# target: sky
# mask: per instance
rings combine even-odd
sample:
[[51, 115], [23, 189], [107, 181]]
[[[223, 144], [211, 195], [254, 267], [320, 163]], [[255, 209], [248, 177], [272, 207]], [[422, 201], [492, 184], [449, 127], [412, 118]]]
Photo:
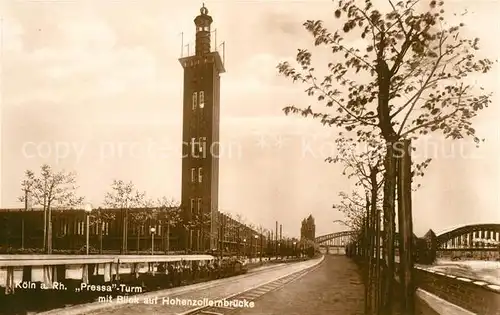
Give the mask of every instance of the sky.
[[[182, 121], [182, 87], [183, 70], [177, 59], [188, 53], [186, 44], [193, 53], [194, 20], [202, 4], [198, 1], [124, 0], [24, 1], [6, 1], [0, 3], [2, 19], [1, 64], [1, 130], [0, 207], [23, 207], [17, 200], [25, 170], [37, 170], [44, 162], [59, 170], [76, 171], [78, 175], [79, 193], [95, 206], [100, 205], [114, 178], [130, 181], [153, 198], [164, 196], [180, 200]], [[278, 219], [286, 236], [299, 236], [301, 220], [311, 214], [316, 218], [316, 235], [345, 230], [343, 226], [332, 221], [344, 217], [331, 206], [339, 200], [338, 192], [352, 190], [352, 183], [341, 175], [342, 167], [323, 162], [332, 152], [331, 147], [337, 131], [320, 125], [317, 121], [283, 115], [282, 108], [290, 104], [305, 105], [315, 101], [304, 93], [304, 87], [278, 75], [276, 67], [280, 61], [293, 61], [298, 48], [312, 48], [312, 38], [301, 26], [306, 19], [321, 19], [331, 23], [336, 6], [330, 1], [205, 1], [217, 32], [217, 47], [225, 41], [224, 58], [227, 72], [221, 75], [221, 143], [219, 197], [220, 210], [245, 217], [246, 221], [271, 229]], [[414, 231], [421, 236], [430, 228], [437, 231], [472, 223], [500, 223], [499, 173], [498, 150], [500, 146], [498, 96], [494, 95], [493, 104], [474, 121], [477, 133], [487, 141], [476, 149], [468, 141], [450, 143], [432, 135], [428, 140], [434, 150], [420, 150], [419, 154], [432, 154], [434, 159], [424, 178], [418, 180], [423, 187], [413, 194]], [[498, 57], [498, 1], [450, 0], [447, 5], [458, 12], [469, 11], [469, 15], [459, 17], [466, 25], [461, 34], [481, 38], [481, 52], [493, 59]], [[476, 79], [489, 91], [498, 86], [498, 66], [493, 71]], [[314, 60], [326, 66], [330, 57], [324, 51]]]

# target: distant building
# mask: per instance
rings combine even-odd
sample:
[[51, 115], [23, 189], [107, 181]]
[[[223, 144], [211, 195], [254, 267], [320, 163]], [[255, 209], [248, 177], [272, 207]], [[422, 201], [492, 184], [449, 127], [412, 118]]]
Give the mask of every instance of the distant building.
[[303, 220], [301, 226], [301, 240], [309, 240], [314, 241], [315, 239], [315, 223], [314, 218], [310, 214], [308, 218]]
[[[127, 238], [125, 253], [134, 253], [151, 250], [151, 228], [155, 228], [154, 238], [155, 251], [186, 251], [180, 230], [186, 229], [181, 222], [165, 221], [165, 217], [152, 215], [146, 215], [156, 208], [132, 208], [127, 210], [123, 209], [98, 208], [92, 210], [89, 229], [89, 239], [91, 248], [101, 248], [105, 251], [119, 252], [123, 243], [124, 216], [127, 216]], [[0, 254], [12, 250], [23, 248], [28, 249], [44, 249], [44, 209], [36, 208], [26, 211], [22, 208], [16, 209], [0, 209]], [[54, 208], [51, 212], [53, 249], [59, 251], [79, 251], [86, 243], [86, 212], [81, 209], [74, 209]], [[225, 214], [217, 212], [218, 229], [216, 232], [219, 242], [215, 248], [232, 253], [238, 252], [255, 253], [267, 242], [267, 238], [257, 231]], [[199, 246], [193, 251], [205, 251], [210, 249]], [[200, 243], [195, 239], [192, 243]], [[170, 210], [176, 210], [173, 206]]]

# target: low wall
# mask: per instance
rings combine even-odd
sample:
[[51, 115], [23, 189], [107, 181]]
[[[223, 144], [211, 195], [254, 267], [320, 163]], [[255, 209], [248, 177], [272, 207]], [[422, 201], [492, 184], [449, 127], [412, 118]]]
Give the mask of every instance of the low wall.
[[500, 286], [481, 281], [477, 281], [472, 279], [464, 278], [424, 269], [425, 268], [415, 267], [415, 275], [416, 285], [421, 289], [442, 299], [479, 315], [500, 315]]

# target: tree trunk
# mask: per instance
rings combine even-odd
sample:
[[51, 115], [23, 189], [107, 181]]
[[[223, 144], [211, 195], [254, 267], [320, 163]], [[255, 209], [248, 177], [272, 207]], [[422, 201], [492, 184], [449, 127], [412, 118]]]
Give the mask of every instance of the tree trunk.
[[367, 194], [366, 199], [366, 209], [367, 213], [365, 229], [366, 236], [365, 261], [366, 270], [365, 273], [366, 280], [365, 285], [365, 314], [371, 314], [372, 305], [371, 303], [372, 299], [371, 298], [372, 292], [371, 288], [372, 288], [371, 284], [372, 274], [372, 262], [371, 241], [370, 224], [371, 226], [370, 200]]
[[126, 238], [125, 231], [125, 220], [124, 209], [122, 208], [120, 212], [121, 212], [121, 216], [122, 230], [122, 243], [121, 247], [120, 254], [125, 254], [125, 236]]
[[104, 224], [106, 224], [102, 221], [101, 220], [99, 235], [99, 243], [100, 241], [99, 250], [99, 254], [101, 254], [102, 256], [103, 246], [103, 234]]
[[167, 225], [166, 242], [167, 243], [166, 246], [167, 254], [170, 250], [170, 223], [168, 220]]
[[48, 220], [47, 193], [47, 179], [45, 179], [44, 188], [43, 194], [44, 194], [43, 200], [44, 218], [44, 239], [43, 244], [44, 252], [47, 253], [48, 251], [47, 245], [48, 239]]
[[48, 209], [47, 214], [47, 254], [52, 254], [52, 224], [51, 209], [50, 200], [47, 206]]
[[383, 276], [384, 278], [384, 282], [382, 300], [382, 312], [385, 314], [390, 314], [392, 309], [393, 287], [395, 273], [394, 266], [394, 259], [395, 253], [394, 246], [395, 224], [395, 202], [396, 180], [396, 162], [393, 149], [393, 143], [389, 142], [387, 145], [387, 150], [385, 160], [384, 189], [383, 209], [384, 231], [384, 245], [386, 270]]
[[402, 289], [402, 301], [401, 305], [403, 314], [414, 315], [414, 298], [415, 290], [413, 278], [413, 235], [412, 216], [411, 193], [411, 145], [409, 140], [402, 141], [402, 152], [397, 152], [403, 154], [398, 160], [398, 186], [397, 190], [398, 196], [398, 219], [399, 223], [400, 247], [399, 253], [400, 261], [400, 281]]
[[44, 201], [43, 218], [44, 222], [43, 235], [43, 249], [45, 253], [47, 250], [47, 215], [47, 211], [46, 206]]
[[127, 254], [128, 250], [128, 208], [126, 208], [125, 211], [125, 216], [124, 233], [125, 237], [124, 238], [124, 254]]
[[381, 301], [383, 282], [381, 276], [381, 257], [380, 250], [381, 252], [380, 235], [380, 210], [376, 209], [376, 223], [375, 227], [376, 231], [375, 233], [376, 237], [375, 245], [376, 251], [376, 267], [375, 265], [376, 270], [375, 274], [376, 282], [376, 314], [383, 314], [382, 309], [382, 305]]
[[375, 263], [371, 265], [373, 269], [372, 275], [372, 279], [373, 283], [372, 288], [373, 292], [371, 297], [372, 301], [372, 310], [373, 314], [379, 314], [379, 286], [380, 280], [379, 276], [380, 266], [380, 254], [379, 233], [378, 229], [379, 223], [379, 213], [377, 208], [378, 194], [378, 183], [377, 178], [379, 171], [375, 165], [370, 171], [371, 193], [371, 210], [370, 208], [371, 214], [371, 228], [370, 228], [372, 239], [371, 243], [373, 247], [373, 258], [375, 259]]
[[140, 230], [141, 232], [140, 225], [137, 229], [137, 235], [136, 242], [137, 254], [139, 254], [140, 250]]
[[378, 256], [379, 250], [377, 238], [376, 228], [377, 224], [377, 209], [378, 185], [377, 181], [378, 169], [377, 167], [373, 167], [370, 171], [370, 176], [371, 188], [370, 195], [371, 193], [370, 210], [370, 237], [371, 241], [370, 243], [371, 247], [370, 254], [372, 261], [370, 265], [371, 272], [370, 285], [371, 295], [370, 293], [371, 305], [371, 314], [378, 314], [379, 309], [378, 300], [378, 284], [379, 280], [377, 276], [378, 272], [377, 268], [379, 265]]

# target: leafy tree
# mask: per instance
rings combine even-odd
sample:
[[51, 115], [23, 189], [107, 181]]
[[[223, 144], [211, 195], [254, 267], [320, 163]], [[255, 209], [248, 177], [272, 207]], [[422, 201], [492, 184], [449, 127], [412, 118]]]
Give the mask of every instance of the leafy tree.
[[[383, 147], [377, 139], [369, 139], [368, 148], [360, 150], [359, 145], [351, 139], [341, 137], [336, 140], [338, 155], [333, 158], [327, 158], [327, 161], [344, 164], [343, 174], [350, 178], [354, 178], [356, 186], [361, 187], [366, 197], [366, 201], [362, 203], [362, 197], [357, 200], [349, 198], [348, 194], [340, 195], [353, 204], [341, 204], [345, 210], [353, 207], [362, 209], [366, 207], [366, 211], [362, 217], [366, 218], [363, 231], [364, 236], [361, 243], [364, 248], [367, 261], [366, 277], [367, 281], [365, 296], [366, 309], [369, 313], [373, 305], [376, 305], [376, 299], [379, 295], [380, 286], [380, 275], [377, 266], [380, 262], [379, 251], [376, 250], [380, 247], [378, 235], [380, 228], [380, 214], [378, 209], [380, 189], [383, 183], [383, 179], [381, 166], [383, 157], [381, 153]], [[354, 193], [355, 198], [360, 196]]]
[[18, 197], [21, 202], [27, 202], [27, 198], [31, 198], [34, 206], [42, 206], [44, 214], [44, 249], [48, 254], [52, 254], [52, 208], [71, 208], [82, 204], [84, 198], [77, 196], [76, 192], [78, 188], [76, 181], [77, 174], [74, 172], [67, 172], [63, 170], [57, 172], [53, 170], [51, 166], [43, 164], [40, 170], [40, 175], [36, 176], [34, 172], [27, 170], [25, 174], [26, 178], [22, 183], [23, 196]]
[[339, 192], [340, 202], [333, 205], [333, 208], [344, 214], [345, 218], [346, 225], [354, 231], [361, 233], [365, 223], [366, 217], [366, 203], [366, 198], [360, 194], [358, 190], [354, 190], [351, 194], [344, 192]]
[[[486, 73], [491, 69], [492, 60], [476, 57], [479, 39], [464, 39], [458, 32], [465, 25], [447, 25], [444, 16], [444, 2], [432, 0], [428, 10], [416, 10], [419, 0], [409, 0], [397, 2], [387, 1], [387, 10], [380, 4], [376, 8], [372, 0], [358, 1], [357, 0], [339, 1], [334, 14], [342, 28], [332, 33], [323, 26], [323, 21], [308, 20], [303, 26], [313, 35], [315, 46], [325, 46], [332, 54], [330, 60], [339, 60], [328, 64], [324, 78], [319, 80], [312, 63], [312, 53], [300, 48], [296, 60], [301, 68], [297, 70], [287, 62], [278, 65], [279, 72], [295, 81], [303, 82], [308, 85], [306, 92], [326, 105], [328, 111], [318, 111], [310, 106], [304, 108], [289, 106], [284, 109], [285, 113], [294, 113], [317, 118], [324, 124], [356, 132], [357, 140], [362, 141], [371, 138], [373, 133], [380, 135], [387, 144], [387, 155], [385, 161], [384, 204], [384, 214], [389, 220], [388, 224], [393, 226], [396, 174], [395, 164], [397, 156], [394, 151], [395, 145], [402, 139], [410, 139], [436, 131], [451, 139], [471, 138], [477, 143], [481, 142], [472, 126], [472, 119], [491, 102], [491, 94], [482, 92], [480, 85], [467, 83], [468, 76], [478, 73]], [[404, 314], [413, 314], [412, 301], [402, 303]], [[363, 43], [365, 47], [358, 47], [349, 43], [344, 35]], [[384, 313], [390, 312], [390, 298], [385, 297]]]
[[107, 192], [105, 196], [104, 203], [105, 207], [120, 209], [120, 219], [122, 223], [122, 241], [121, 254], [126, 254], [128, 247], [128, 232], [129, 210], [140, 206], [144, 199], [144, 193], [139, 192], [131, 181], [125, 182], [122, 180], [113, 180], [111, 187], [111, 191]]

